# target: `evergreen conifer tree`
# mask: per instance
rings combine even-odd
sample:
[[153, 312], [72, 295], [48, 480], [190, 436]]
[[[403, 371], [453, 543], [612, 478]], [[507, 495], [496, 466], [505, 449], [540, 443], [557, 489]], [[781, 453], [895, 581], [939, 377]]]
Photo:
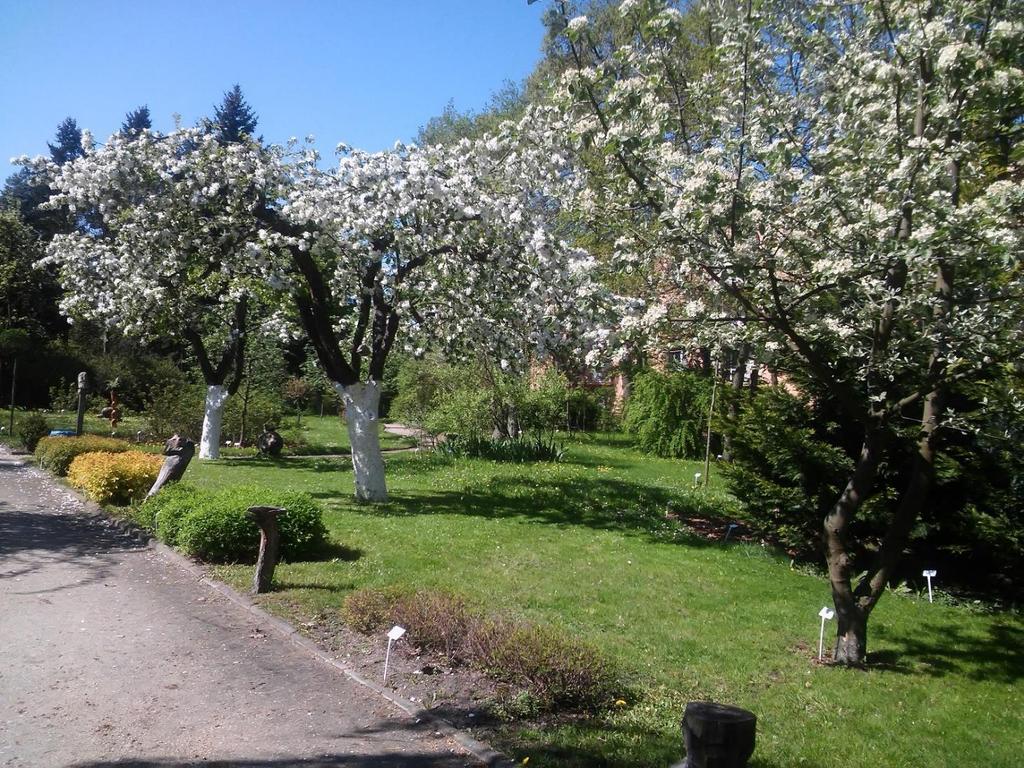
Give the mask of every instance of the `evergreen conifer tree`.
[[62, 165], [83, 155], [81, 144], [82, 132], [74, 118], [68, 117], [58, 125], [56, 139], [56, 144], [48, 143], [52, 159], [57, 165]]
[[257, 124], [258, 117], [244, 99], [240, 86], [236, 84], [230, 91], [226, 92], [220, 106], [215, 107], [213, 125], [219, 141], [226, 143], [237, 142], [244, 136], [252, 134]]
[[148, 105], [143, 105], [127, 113], [121, 127], [120, 133], [125, 136], [130, 137], [136, 137], [144, 130], [149, 130], [152, 126], [150, 113]]

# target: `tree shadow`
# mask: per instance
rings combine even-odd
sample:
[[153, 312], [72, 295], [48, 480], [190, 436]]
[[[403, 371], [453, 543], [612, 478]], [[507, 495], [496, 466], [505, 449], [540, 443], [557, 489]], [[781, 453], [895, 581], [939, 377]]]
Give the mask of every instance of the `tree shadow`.
[[360, 549], [347, 546], [331, 540], [327, 540], [311, 554], [313, 555], [301, 562], [315, 562], [330, 561], [353, 562], [357, 561], [364, 556], [365, 552]]
[[528, 756], [531, 763], [547, 765], [555, 764], [563, 768], [647, 768], [676, 765], [682, 761], [684, 754], [682, 734], [664, 730], [647, 728], [636, 724], [609, 723], [603, 720], [585, 720], [572, 723], [572, 744], [562, 744], [548, 737], [543, 730], [534, 731], [536, 738], [526, 740], [517, 747], [516, 756]]
[[351, 592], [356, 588], [355, 584], [351, 582], [331, 584], [314, 583], [310, 583], [298, 581], [292, 581], [275, 578], [271, 587], [271, 592], [281, 592], [291, 590], [304, 590], [328, 592], [341, 594]]
[[18, 579], [58, 564], [73, 564], [76, 576], [67, 583], [45, 589], [20, 591], [15, 594], [39, 594], [74, 588], [101, 581], [109, 576], [110, 568], [103, 558], [108, 555], [145, 549], [146, 545], [131, 533], [125, 532], [111, 521], [82, 514], [59, 514], [47, 511], [26, 511], [6, 502], [0, 502], [0, 579]]
[[900, 674], [940, 677], [955, 675], [966, 677], [976, 681], [997, 681], [1013, 685], [1024, 678], [1024, 627], [1001, 620], [988, 625], [985, 637], [966, 631], [956, 624], [932, 622], [920, 626], [918, 634], [894, 638], [884, 634], [884, 642], [892, 647], [868, 654], [868, 668]]
[[360, 507], [362, 514], [411, 516], [444, 514], [473, 516], [491, 519], [515, 519], [561, 527], [582, 527], [640, 535], [651, 539], [699, 547], [714, 546], [713, 542], [695, 534], [679, 522], [690, 516], [706, 516], [713, 501], [636, 482], [604, 477], [579, 477], [563, 480], [546, 480], [541, 483], [526, 473], [520, 476], [490, 478], [482, 487], [464, 490], [417, 493], [392, 493], [388, 504]]

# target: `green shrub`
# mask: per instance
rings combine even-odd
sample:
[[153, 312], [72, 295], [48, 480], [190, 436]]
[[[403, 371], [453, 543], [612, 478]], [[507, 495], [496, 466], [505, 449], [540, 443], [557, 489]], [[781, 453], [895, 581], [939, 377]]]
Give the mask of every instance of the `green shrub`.
[[280, 393], [269, 389], [255, 387], [247, 393], [243, 390], [228, 399], [223, 418], [222, 433], [223, 439], [242, 443], [247, 446], [255, 445], [258, 437], [261, 433], [265, 424], [281, 425], [283, 402]]
[[665, 457], [697, 459], [704, 456], [707, 423], [712, 387], [711, 378], [688, 372], [666, 374], [647, 370], [634, 379], [624, 415], [623, 428], [634, 437], [642, 451]]
[[127, 442], [117, 439], [84, 435], [77, 437], [44, 437], [39, 440], [34, 452], [40, 467], [60, 476], [66, 476], [74, 458], [81, 454], [95, 452], [118, 453], [129, 450], [130, 446]]
[[175, 380], [154, 389], [152, 399], [145, 410], [149, 432], [161, 439], [166, 439], [176, 433], [198, 442], [201, 436], [206, 387], [202, 384]]
[[743, 509], [743, 515], [753, 526], [770, 535], [789, 549], [804, 553], [820, 550], [823, 515], [839, 496], [851, 468], [851, 461], [844, 450], [834, 442], [835, 427], [815, 413], [810, 404], [778, 388], [764, 388], [742, 408], [736, 421], [728, 427], [731, 435], [732, 461], [722, 466], [733, 495]]
[[438, 443], [435, 449], [440, 454], [451, 457], [467, 457], [482, 458], [496, 461], [521, 463], [537, 461], [559, 462], [564, 458], [564, 449], [555, 439], [553, 435], [542, 435], [528, 436], [524, 435], [513, 438], [468, 437], [452, 436]]
[[67, 475], [70, 485], [81, 489], [94, 501], [101, 504], [125, 505], [144, 496], [154, 483], [162, 464], [161, 457], [136, 451], [118, 453], [96, 452], [79, 454], [72, 462]]
[[453, 664], [467, 664], [483, 671], [495, 680], [513, 689], [498, 708], [509, 717], [531, 716], [544, 711], [564, 710], [595, 711], [607, 708], [627, 694], [616, 668], [594, 648], [551, 628], [483, 615], [469, 608], [460, 596], [437, 590], [404, 591], [393, 589], [358, 589], [346, 598], [342, 614], [348, 626], [365, 633], [376, 632], [397, 623], [407, 629], [409, 642], [420, 650], [440, 654]]
[[33, 412], [26, 415], [20, 419], [17, 429], [17, 436], [28, 451], [33, 452], [36, 448], [39, 441], [49, 433], [49, 428], [46, 419], [41, 414]]
[[197, 504], [200, 494], [197, 488], [187, 483], [180, 482], [166, 485], [155, 495], [144, 502], [140, 507], [136, 519], [144, 527], [155, 532], [161, 541], [172, 546], [176, 544], [178, 531], [181, 521]]
[[590, 427], [597, 423], [600, 400], [586, 390], [571, 388], [565, 376], [552, 368], [519, 375], [478, 365], [451, 365], [433, 358], [406, 361], [398, 372], [398, 394], [392, 407], [395, 417], [407, 423], [421, 427], [431, 434], [457, 435], [466, 439], [511, 438], [548, 435], [556, 430]]
[[290, 493], [255, 487], [238, 487], [211, 493], [199, 493], [193, 507], [178, 523], [173, 542], [186, 553], [211, 562], [253, 562], [258, 553], [259, 529], [247, 516], [247, 508], [258, 505], [277, 506], [288, 510], [278, 518], [281, 541], [280, 557], [285, 560], [296, 560], [315, 555], [322, 547], [326, 538], [326, 529], [322, 520], [322, 509], [308, 494]]

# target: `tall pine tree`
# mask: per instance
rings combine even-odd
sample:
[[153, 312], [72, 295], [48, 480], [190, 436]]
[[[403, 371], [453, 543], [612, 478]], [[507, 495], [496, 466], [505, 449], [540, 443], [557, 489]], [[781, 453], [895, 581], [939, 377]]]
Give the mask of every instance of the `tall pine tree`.
[[120, 129], [120, 133], [124, 136], [133, 138], [152, 127], [150, 112], [148, 105], [143, 105], [127, 113]]
[[74, 118], [68, 117], [58, 125], [55, 143], [48, 143], [52, 159], [57, 165], [63, 165], [83, 155], [81, 143], [82, 132]]
[[237, 142], [244, 136], [251, 136], [257, 124], [258, 118], [244, 98], [240, 87], [237, 83], [230, 91], [226, 92], [220, 106], [215, 106], [213, 128], [219, 141], [226, 143]]

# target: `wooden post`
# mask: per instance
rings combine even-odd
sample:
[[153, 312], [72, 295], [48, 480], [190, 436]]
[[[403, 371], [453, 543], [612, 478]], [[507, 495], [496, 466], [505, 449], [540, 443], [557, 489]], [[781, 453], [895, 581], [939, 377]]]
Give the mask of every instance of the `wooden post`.
[[80, 372], [78, 375], [78, 391], [77, 408], [76, 435], [80, 437], [83, 433], [86, 404], [86, 399], [88, 387], [87, 372]]
[[278, 559], [280, 537], [277, 522], [277, 516], [286, 511], [281, 508], [265, 506], [253, 506], [248, 509], [248, 515], [260, 528], [261, 536], [259, 552], [254, 575], [252, 594], [258, 594], [266, 592], [271, 588], [274, 570]]
[[17, 358], [13, 358], [12, 371], [11, 388], [10, 401], [9, 432], [10, 437], [13, 441], [14, 435], [15, 398], [16, 388]]
[[682, 723], [685, 738], [686, 756], [683, 768], [744, 768], [752, 754], [755, 746], [756, 716], [747, 710], [713, 702], [688, 702]]

